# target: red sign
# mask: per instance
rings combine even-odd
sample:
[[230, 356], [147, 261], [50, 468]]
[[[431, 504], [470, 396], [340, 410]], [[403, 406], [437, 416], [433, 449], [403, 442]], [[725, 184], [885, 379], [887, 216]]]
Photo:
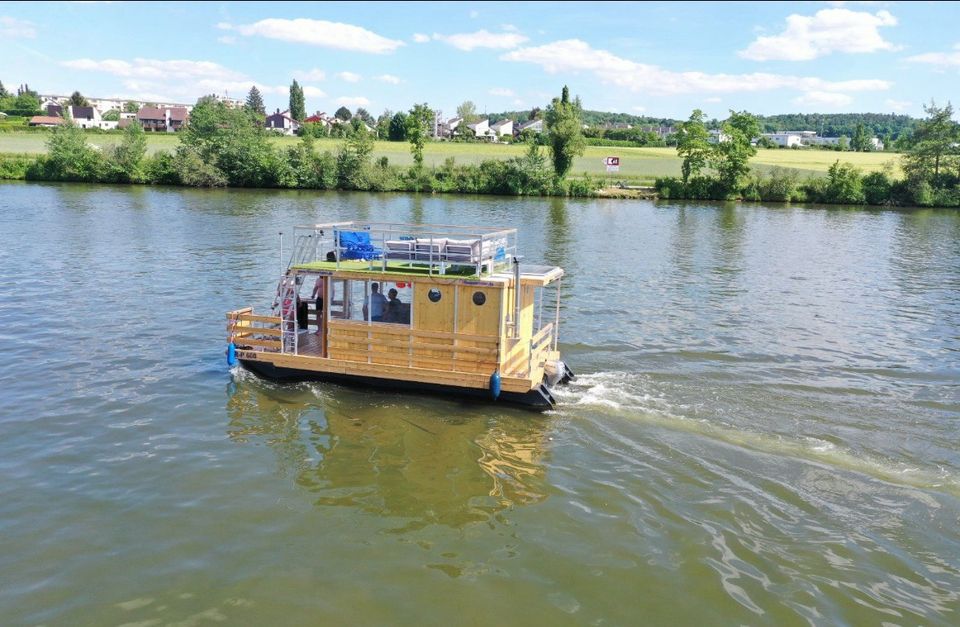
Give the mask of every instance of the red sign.
[[608, 157], [606, 158], [605, 159], [605, 165], [610, 166], [620, 166], [619, 157]]

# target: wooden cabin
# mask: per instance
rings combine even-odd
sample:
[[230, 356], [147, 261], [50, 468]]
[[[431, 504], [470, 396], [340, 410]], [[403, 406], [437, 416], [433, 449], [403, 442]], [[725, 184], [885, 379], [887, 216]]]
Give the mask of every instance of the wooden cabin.
[[526, 264], [517, 253], [515, 229], [357, 222], [296, 227], [294, 248], [284, 275], [280, 278], [271, 315], [257, 315], [251, 307], [228, 312], [228, 362], [231, 354], [245, 367], [265, 377], [277, 379], [311, 379], [468, 396], [547, 409], [556, 403], [549, 389], [573, 377], [558, 353], [561, 268]]

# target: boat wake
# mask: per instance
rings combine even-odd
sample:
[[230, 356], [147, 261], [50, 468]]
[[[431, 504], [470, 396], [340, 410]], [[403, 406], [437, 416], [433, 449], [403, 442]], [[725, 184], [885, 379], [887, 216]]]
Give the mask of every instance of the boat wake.
[[555, 414], [578, 418], [586, 411], [611, 418], [617, 417], [661, 428], [688, 433], [768, 455], [783, 456], [863, 474], [876, 479], [903, 486], [940, 491], [960, 497], [960, 475], [954, 470], [941, 466], [935, 468], [897, 462], [886, 458], [880, 453], [856, 452], [847, 446], [816, 437], [777, 432], [778, 425], [771, 425], [769, 432], [763, 433], [727, 423], [719, 416], [709, 416], [709, 410], [675, 404], [657, 390], [654, 382], [640, 374], [624, 372], [602, 372], [580, 375], [567, 386], [559, 386], [552, 391], [560, 402]]

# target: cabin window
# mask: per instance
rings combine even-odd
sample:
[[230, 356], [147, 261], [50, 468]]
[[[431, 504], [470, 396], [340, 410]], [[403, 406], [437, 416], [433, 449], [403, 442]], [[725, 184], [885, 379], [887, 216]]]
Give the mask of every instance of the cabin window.
[[480, 291], [475, 291], [472, 297], [472, 300], [475, 305], [480, 306], [484, 305], [486, 301], [486, 297], [484, 292]]
[[[411, 282], [350, 279], [334, 281], [330, 315], [341, 319], [374, 323], [385, 323], [410, 325], [411, 317], [411, 305], [413, 293], [413, 286]], [[344, 296], [341, 305], [339, 296], [342, 292]]]
[[440, 301], [442, 297], [441, 291], [437, 288], [431, 288], [428, 292], [428, 298], [431, 302], [436, 303]]

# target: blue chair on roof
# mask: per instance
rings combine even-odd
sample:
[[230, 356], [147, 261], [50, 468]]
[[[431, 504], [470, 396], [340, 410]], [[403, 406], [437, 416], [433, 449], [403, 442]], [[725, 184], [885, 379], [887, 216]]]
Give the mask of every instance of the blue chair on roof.
[[341, 231], [338, 235], [338, 244], [340, 248], [340, 258], [348, 260], [369, 260], [382, 258], [382, 250], [372, 245], [369, 231]]

